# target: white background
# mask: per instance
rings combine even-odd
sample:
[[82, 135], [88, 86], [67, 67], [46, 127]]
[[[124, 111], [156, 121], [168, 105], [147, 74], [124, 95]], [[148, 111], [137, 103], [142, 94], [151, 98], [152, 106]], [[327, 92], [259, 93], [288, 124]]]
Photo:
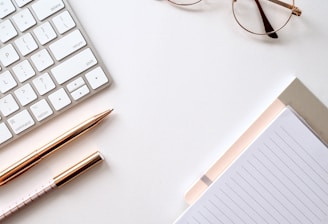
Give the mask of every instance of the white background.
[[112, 75], [115, 83], [109, 88], [34, 132], [0, 150], [0, 169], [4, 168], [19, 158], [92, 115], [108, 108], [114, 108], [114, 113], [98, 127], [53, 155], [14, 181], [0, 188], [0, 208], [37, 187], [67, 167], [96, 150], [100, 150], [106, 159], [104, 163], [60, 189], [53, 191], [9, 218], [3, 223], [10, 224], [66, 223], [165, 224], [171, 223], [185, 210], [184, 192], [243, 132], [288, 84], [294, 77], [298, 77], [324, 104], [328, 106], [328, 22], [327, 18], [328, 2], [320, 0], [305, 1], [299, 0], [295, 2], [303, 11], [302, 17], [293, 17], [287, 27], [280, 32], [278, 40], [254, 36], [242, 30], [233, 19], [230, 0], [213, 0], [199, 6], [197, 10], [184, 10], [173, 6], [164, 0], [94, 0], [90, 1], [70, 0], [71, 5], [85, 28]]

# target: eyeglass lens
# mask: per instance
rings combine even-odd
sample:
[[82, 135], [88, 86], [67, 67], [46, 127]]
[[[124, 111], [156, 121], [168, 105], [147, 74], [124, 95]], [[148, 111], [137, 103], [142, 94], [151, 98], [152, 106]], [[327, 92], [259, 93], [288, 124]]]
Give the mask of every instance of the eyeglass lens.
[[[292, 14], [292, 10], [288, 8], [282, 6], [275, 1], [267, 0], [235, 0], [233, 3], [233, 12], [236, 20], [243, 28], [252, 33], [259, 34], [264, 34], [273, 33], [279, 30], [285, 26], [288, 22]], [[280, 2], [286, 3], [290, 5], [294, 5], [294, 0], [281, 0]]]
[[[294, 0], [233, 0], [233, 13], [236, 20], [239, 25], [246, 30], [252, 33], [261, 35], [268, 34], [273, 38], [277, 38], [277, 35], [274, 33], [286, 25], [290, 19], [292, 15], [292, 11], [291, 9], [294, 5]], [[167, 0], [170, 2], [177, 5], [186, 6], [196, 4], [203, 0]], [[282, 5], [289, 5], [290, 7], [285, 7]]]
[[184, 6], [193, 5], [198, 3], [202, 1], [203, 0], [167, 0], [170, 2], [174, 4]]

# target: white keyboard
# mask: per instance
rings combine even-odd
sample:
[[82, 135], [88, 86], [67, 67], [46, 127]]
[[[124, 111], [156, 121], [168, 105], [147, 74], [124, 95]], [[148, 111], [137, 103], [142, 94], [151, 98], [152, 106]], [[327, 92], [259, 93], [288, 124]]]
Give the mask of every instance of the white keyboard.
[[0, 0], [0, 147], [14, 140], [80, 102], [104, 88], [110, 85], [112, 81], [107, 70], [66, 0]]

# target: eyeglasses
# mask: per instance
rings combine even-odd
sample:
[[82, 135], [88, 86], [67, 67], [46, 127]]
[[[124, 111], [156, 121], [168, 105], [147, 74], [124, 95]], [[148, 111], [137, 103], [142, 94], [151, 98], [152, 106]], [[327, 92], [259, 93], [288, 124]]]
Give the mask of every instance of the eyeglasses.
[[[272, 38], [278, 38], [277, 31], [281, 30], [290, 20], [293, 15], [300, 16], [302, 12], [299, 8], [295, 7], [294, 0], [232, 0], [232, 7], [233, 15], [237, 23], [245, 30], [253, 34], [260, 35], [267, 35]], [[201, 2], [203, 0], [166, 0], [178, 6], [189, 6], [194, 5]]]

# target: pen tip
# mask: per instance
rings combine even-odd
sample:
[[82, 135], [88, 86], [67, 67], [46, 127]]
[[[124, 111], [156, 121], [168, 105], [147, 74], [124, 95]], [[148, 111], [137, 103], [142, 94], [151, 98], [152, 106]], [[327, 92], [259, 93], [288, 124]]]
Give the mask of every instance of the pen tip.
[[99, 120], [101, 120], [110, 114], [113, 110], [114, 109], [110, 109], [106, 110], [103, 112], [99, 114], [97, 115], [99, 116], [97, 116]]
[[106, 118], [113, 110], [114, 109], [110, 109], [106, 110], [100, 113], [95, 115], [91, 118], [90, 119], [92, 120], [89, 120], [93, 125], [96, 124], [101, 121], [105, 119], [103, 118]]
[[114, 109], [109, 109], [105, 111], [104, 112], [105, 116], [109, 115]]

